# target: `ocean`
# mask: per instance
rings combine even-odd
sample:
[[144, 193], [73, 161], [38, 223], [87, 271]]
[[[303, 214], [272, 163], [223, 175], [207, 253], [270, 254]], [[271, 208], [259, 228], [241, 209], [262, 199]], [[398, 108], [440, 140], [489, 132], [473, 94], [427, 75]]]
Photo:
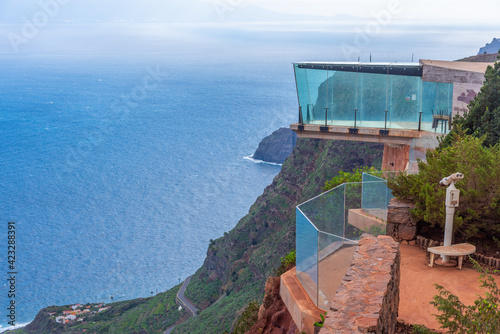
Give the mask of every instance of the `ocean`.
[[[148, 296], [167, 290], [192, 274], [202, 265], [209, 242], [233, 228], [279, 171], [281, 166], [260, 163], [247, 159], [256, 149], [261, 139], [280, 127], [286, 127], [297, 120], [297, 99], [291, 62], [307, 60], [346, 60], [339, 46], [353, 36], [338, 32], [319, 30], [314, 34], [275, 29], [238, 28], [230, 33], [219, 27], [207, 27], [175, 37], [141, 35], [130, 41], [122, 36], [99, 46], [62, 39], [59, 47], [38, 41], [19, 54], [6, 51], [0, 54], [0, 224], [1, 276], [0, 323], [5, 329], [8, 319], [4, 314], [9, 302], [8, 272], [15, 271], [16, 324], [29, 322], [44, 306], [94, 302], [108, 302]], [[470, 35], [459, 43], [443, 34], [442, 40], [389, 35], [378, 38], [359, 52], [366, 59], [370, 53], [380, 61], [408, 61], [412, 53], [421, 58], [454, 59], [470, 55], [484, 43], [481, 39], [471, 46], [479, 37]], [[12, 269], [7, 262], [8, 222], [15, 222], [15, 263]], [[398, 51], [387, 51], [396, 43]]]

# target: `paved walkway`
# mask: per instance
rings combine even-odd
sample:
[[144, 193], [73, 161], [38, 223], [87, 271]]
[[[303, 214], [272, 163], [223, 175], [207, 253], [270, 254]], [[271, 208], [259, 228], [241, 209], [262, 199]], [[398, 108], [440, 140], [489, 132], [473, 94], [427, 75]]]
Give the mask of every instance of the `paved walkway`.
[[[477, 294], [484, 294], [485, 290], [480, 288], [479, 275], [481, 274], [471, 268], [464, 268], [460, 271], [455, 267], [445, 267], [439, 266], [429, 267], [425, 251], [416, 246], [400, 244], [401, 256], [401, 271], [400, 294], [399, 318], [411, 324], [422, 324], [432, 329], [439, 330], [439, 324], [436, 319], [432, 314], [436, 314], [437, 310], [430, 303], [438, 292], [434, 285], [436, 283], [444, 287], [449, 291], [459, 297], [459, 299], [467, 305], [471, 305], [477, 298]], [[496, 281], [500, 286], [500, 276], [493, 275]]]
[[[187, 277], [183, 283], [181, 287], [176, 296], [176, 299], [177, 303], [181, 304], [184, 308], [188, 310], [188, 312], [194, 317], [198, 316], [197, 315], [198, 309], [185, 297], [184, 293], [190, 281], [191, 281], [192, 275], [188, 277]], [[176, 326], [171, 326], [163, 333], [166, 334], [170, 334], [173, 329]]]

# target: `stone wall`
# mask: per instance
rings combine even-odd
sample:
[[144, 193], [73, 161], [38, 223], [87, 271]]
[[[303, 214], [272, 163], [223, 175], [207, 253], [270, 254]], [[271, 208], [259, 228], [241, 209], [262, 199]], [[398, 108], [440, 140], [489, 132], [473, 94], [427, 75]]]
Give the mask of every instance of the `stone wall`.
[[399, 249], [399, 243], [395, 242], [390, 236], [380, 236], [376, 237], [365, 235], [358, 245], [352, 263], [345, 276], [328, 311], [324, 326], [320, 331], [321, 334], [334, 333], [338, 334], [375, 333], [394, 333], [397, 321], [399, 302], [400, 263], [401, 259]]
[[415, 206], [408, 202], [393, 198], [390, 202], [388, 208], [387, 217], [386, 234], [392, 237], [397, 240], [413, 240], [416, 238], [417, 230], [417, 221], [411, 217], [410, 212]]

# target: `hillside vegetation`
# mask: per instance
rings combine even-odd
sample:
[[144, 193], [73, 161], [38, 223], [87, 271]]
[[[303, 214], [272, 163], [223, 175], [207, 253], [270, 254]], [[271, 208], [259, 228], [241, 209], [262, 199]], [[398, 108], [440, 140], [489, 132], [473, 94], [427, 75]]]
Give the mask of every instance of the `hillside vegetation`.
[[295, 248], [295, 206], [300, 203], [321, 193], [325, 182], [338, 174], [339, 170], [351, 170], [359, 166], [374, 166], [380, 168], [383, 146], [379, 144], [307, 139], [299, 139], [293, 153], [284, 163], [281, 171], [250, 209], [248, 214], [242, 218], [234, 229], [220, 238], [210, 243], [204, 264], [196, 273], [186, 291], [186, 295], [202, 310], [199, 317], [191, 319], [174, 329], [172, 333], [220, 333], [231, 330], [237, 317], [251, 301], [261, 302], [263, 296], [265, 281], [281, 264], [280, 259]]

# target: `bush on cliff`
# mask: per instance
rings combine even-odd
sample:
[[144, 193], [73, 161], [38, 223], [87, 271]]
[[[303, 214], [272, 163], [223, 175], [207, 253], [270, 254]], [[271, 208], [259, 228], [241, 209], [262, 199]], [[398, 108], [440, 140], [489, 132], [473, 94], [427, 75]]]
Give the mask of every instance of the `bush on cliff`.
[[238, 320], [232, 334], [243, 334], [250, 330], [251, 327], [257, 322], [260, 305], [256, 301], [250, 302], [243, 312], [241, 316]]
[[281, 258], [281, 265], [277, 268], [275, 272], [275, 276], [280, 276], [287, 271], [294, 267], [296, 263], [296, 250], [294, 250], [289, 252], [286, 256]]
[[500, 236], [500, 182], [500, 145], [489, 147], [484, 147], [484, 137], [476, 138], [468, 135], [463, 137], [458, 137], [454, 145], [444, 148], [440, 151], [427, 152], [427, 163], [419, 162], [420, 174], [413, 175], [401, 174], [388, 183], [394, 195], [401, 199], [411, 200], [417, 207], [411, 212], [416, 218], [426, 221], [432, 226], [439, 226], [444, 227], [445, 219], [445, 208], [444, 204], [446, 188], [438, 184], [441, 179], [455, 172], [460, 172], [464, 174], [464, 179], [456, 183], [456, 187], [461, 190], [459, 206], [455, 212], [454, 229], [467, 238], [475, 236], [482, 231], [491, 236]]
[[344, 183], [351, 182], [362, 182], [362, 177], [363, 173], [374, 173], [378, 171], [373, 167], [365, 167], [359, 168], [359, 167], [354, 169], [350, 172], [339, 171], [337, 176], [336, 176], [331, 179], [326, 181], [322, 191], [327, 191], [336, 187]]

